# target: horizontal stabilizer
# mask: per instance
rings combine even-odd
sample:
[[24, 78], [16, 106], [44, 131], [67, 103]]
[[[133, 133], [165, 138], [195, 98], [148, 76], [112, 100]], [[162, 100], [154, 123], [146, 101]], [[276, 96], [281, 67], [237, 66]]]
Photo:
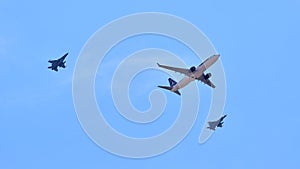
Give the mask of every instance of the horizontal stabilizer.
[[172, 88], [174, 87], [166, 86], [157, 86], [159, 87], [173, 92], [179, 95], [181, 95], [181, 94], [178, 90], [176, 91], [172, 91]]

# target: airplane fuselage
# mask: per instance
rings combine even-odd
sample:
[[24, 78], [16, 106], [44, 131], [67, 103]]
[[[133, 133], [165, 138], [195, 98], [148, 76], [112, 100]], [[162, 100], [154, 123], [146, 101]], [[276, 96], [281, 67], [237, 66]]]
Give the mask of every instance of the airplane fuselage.
[[171, 91], [175, 92], [189, 84], [191, 82], [202, 76], [203, 76], [204, 70], [212, 65], [218, 60], [219, 56], [220, 55], [215, 55], [207, 59], [201, 64], [200, 64], [194, 72], [192, 72], [187, 76], [186, 76], [177, 83], [171, 90]]
[[199, 78], [201, 75], [202, 77], [202, 75], [206, 69], [207, 68], [209, 68], [211, 66], [219, 59], [220, 55], [214, 55], [208, 58], [198, 66], [195, 72], [193, 72], [193, 76], [194, 74], [195, 78]]
[[64, 68], [66, 67], [65, 65], [66, 61], [64, 61], [66, 57], [68, 54], [67, 52], [65, 55], [64, 55], [60, 58], [56, 60], [49, 60], [48, 62], [52, 64], [52, 65], [47, 68], [57, 71], [59, 70], [56, 68], [60, 67]]
[[171, 91], [175, 92], [173, 91], [177, 91], [182, 88], [189, 84], [191, 82], [195, 80], [196, 79], [188, 76], [186, 76], [178, 82], [171, 90]]
[[223, 127], [223, 125], [224, 121], [223, 123], [224, 118], [228, 115], [225, 115], [223, 116], [219, 119], [216, 121], [212, 121], [208, 122], [209, 126], [206, 128], [213, 130], [214, 130], [218, 127]]

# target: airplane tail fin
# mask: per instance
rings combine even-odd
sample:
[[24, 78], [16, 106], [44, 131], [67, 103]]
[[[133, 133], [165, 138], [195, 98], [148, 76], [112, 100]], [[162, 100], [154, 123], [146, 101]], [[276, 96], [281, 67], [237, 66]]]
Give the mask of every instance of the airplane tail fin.
[[157, 86], [159, 87], [173, 92], [179, 95], [181, 95], [181, 94], [178, 90], [174, 91], [172, 91], [173, 87], [174, 86], [178, 83], [174, 80], [170, 78], [168, 79], [170, 86]]
[[172, 87], [176, 85], [178, 83], [176, 81], [171, 78], [168, 79], [170, 86], [171, 87]]
[[47, 68], [55, 71], [58, 71], [58, 69], [54, 67], [50, 66]]

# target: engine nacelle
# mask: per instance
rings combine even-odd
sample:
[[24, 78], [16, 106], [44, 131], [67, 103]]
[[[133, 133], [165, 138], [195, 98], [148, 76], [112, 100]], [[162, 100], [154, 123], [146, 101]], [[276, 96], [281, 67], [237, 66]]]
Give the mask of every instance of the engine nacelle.
[[192, 72], [196, 71], [196, 67], [194, 66], [193, 65], [190, 69], [191, 73]]
[[210, 78], [212, 74], [210, 73], [206, 73], [208, 74], [204, 75], [204, 77], [206, 80]]

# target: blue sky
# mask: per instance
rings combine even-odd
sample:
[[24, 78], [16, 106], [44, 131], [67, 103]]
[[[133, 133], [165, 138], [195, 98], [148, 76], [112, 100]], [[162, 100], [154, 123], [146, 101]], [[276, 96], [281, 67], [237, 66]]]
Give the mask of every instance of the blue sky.
[[[178, 2], [151, 0], [153, 1], [112, 1], [108, 2], [88, 1], [83, 2], [63, 1], [23, 1], [0, 1], [0, 59], [1, 88], [0, 107], [0, 168], [107, 168], [207, 168], [211, 169], [220, 168], [299, 168], [298, 157], [300, 137], [298, 130], [299, 116], [298, 100], [299, 94], [298, 66], [300, 61], [298, 52], [300, 35], [299, 0], [290, 0], [279, 2], [254, 0], [250, 2], [230, 1], [192, 1]], [[191, 22], [206, 34], [220, 54], [226, 75], [227, 93], [225, 112], [229, 116], [225, 119], [224, 128], [218, 130], [205, 144], [199, 145], [197, 141], [206, 117], [210, 99], [210, 89], [198, 82], [201, 95], [201, 102], [203, 106], [191, 131], [183, 141], [173, 149], [156, 157], [145, 159], [130, 159], [112, 155], [94, 144], [81, 128], [74, 108], [72, 94], [72, 78], [77, 58], [83, 46], [96, 30], [117, 18], [138, 12], [163, 12], [178, 16]], [[149, 47], [165, 48], [179, 55], [190, 65], [199, 64], [197, 59], [189, 60], [191, 53], [174, 42], [163, 44], [168, 40], [161, 38], [160, 43], [156, 43], [160, 37], [137, 37], [130, 40], [144, 42], [134, 47], [131, 42], [125, 43], [111, 53], [126, 55], [140, 48]], [[134, 132], [131, 125], [118, 129], [129, 134], [146, 136], [159, 132], [171, 124], [175, 116], [170, 109], [157, 125], [143, 128], [146, 132], [140, 131]], [[67, 58], [67, 68], [56, 73], [47, 69], [49, 59], [56, 59], [66, 52], [70, 52]], [[132, 91], [132, 96], [139, 95], [141, 100], [132, 100], [134, 105], [143, 110], [149, 106], [148, 95], [141, 95], [137, 89], [136, 93]], [[131, 87], [142, 85], [141, 89], [150, 91], [151, 87], [144, 86], [142, 82], [152, 76], [152, 72], [145, 72], [144, 77], [138, 75]], [[167, 84], [167, 75], [153, 72], [157, 78], [150, 84]], [[107, 113], [105, 117], [118, 128], [115, 116]], [[96, 84], [103, 85], [101, 71], [101, 67], [97, 75]], [[174, 98], [173, 93], [166, 93], [167, 97]], [[110, 61], [109, 56], [103, 66]], [[106, 109], [110, 109], [108, 99]], [[96, 91], [105, 92], [96, 87]], [[115, 61], [122, 59], [119, 55]], [[173, 99], [176, 105], [179, 100]], [[98, 100], [102, 97], [99, 93]]]

